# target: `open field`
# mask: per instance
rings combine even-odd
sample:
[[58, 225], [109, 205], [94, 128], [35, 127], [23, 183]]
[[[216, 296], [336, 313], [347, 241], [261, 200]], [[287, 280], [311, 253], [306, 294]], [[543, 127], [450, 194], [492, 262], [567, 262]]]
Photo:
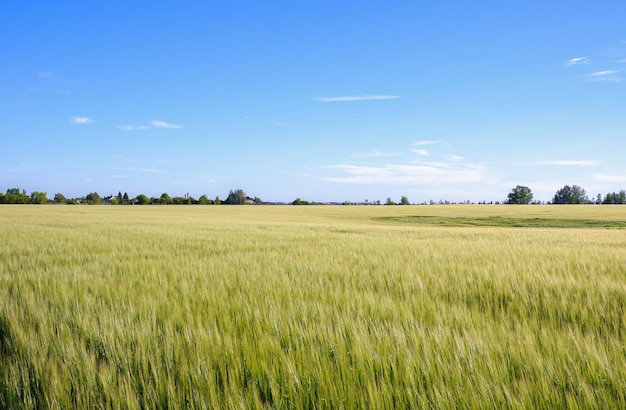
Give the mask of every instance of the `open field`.
[[626, 408], [626, 207], [614, 206], [460, 206], [175, 206], [0, 206], [0, 408], [396, 408]]

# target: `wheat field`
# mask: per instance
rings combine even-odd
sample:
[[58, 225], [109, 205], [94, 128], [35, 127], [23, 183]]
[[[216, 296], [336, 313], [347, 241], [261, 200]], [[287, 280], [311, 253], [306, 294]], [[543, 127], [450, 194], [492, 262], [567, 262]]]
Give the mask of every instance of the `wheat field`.
[[458, 206], [0, 206], [0, 408], [210, 408], [346, 409], [351, 408], [626, 408], [626, 208], [615, 206]]

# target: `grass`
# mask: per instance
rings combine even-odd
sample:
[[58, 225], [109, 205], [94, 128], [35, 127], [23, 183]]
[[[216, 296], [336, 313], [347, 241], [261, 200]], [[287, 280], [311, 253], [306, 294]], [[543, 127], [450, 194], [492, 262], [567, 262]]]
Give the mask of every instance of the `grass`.
[[[142, 207], [0, 206], [0, 408], [438, 408], [544, 408], [549, 407], [626, 408], [626, 232], [619, 228], [626, 220], [622, 207], [594, 206], [465, 206], [353, 207]], [[510, 227], [520, 221], [543, 221], [541, 226]]]
[[555, 228], [617, 228], [621, 229], [626, 227], [626, 221], [585, 219], [568, 219], [546, 218], [518, 218], [497, 216], [481, 217], [477, 217], [465, 216], [461, 217], [433, 216], [401, 216], [399, 217], [383, 217], [378, 219], [384, 220], [423, 225], [448, 226], [458, 227], [469, 226], [504, 227], [532, 227]]

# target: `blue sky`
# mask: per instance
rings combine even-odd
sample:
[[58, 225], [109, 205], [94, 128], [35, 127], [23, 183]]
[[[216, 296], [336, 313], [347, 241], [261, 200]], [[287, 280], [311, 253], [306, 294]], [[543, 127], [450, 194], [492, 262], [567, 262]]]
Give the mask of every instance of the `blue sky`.
[[0, 7], [0, 139], [1, 145], [0, 190], [16, 187], [72, 197], [94, 192], [159, 195], [225, 196], [236, 187], [265, 200], [372, 201], [407, 196], [410, 201], [502, 201], [516, 184], [530, 186], [537, 200], [550, 200], [564, 184], [582, 186], [590, 196], [626, 188], [626, 3], [619, 1], [531, 1], [519, 2], [316, 1], [148, 2], [3, 1]]

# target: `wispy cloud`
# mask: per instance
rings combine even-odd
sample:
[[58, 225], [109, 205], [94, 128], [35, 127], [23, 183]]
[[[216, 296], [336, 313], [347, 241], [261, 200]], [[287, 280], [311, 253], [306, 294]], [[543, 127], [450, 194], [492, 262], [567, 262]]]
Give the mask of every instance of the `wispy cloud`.
[[590, 167], [599, 165], [603, 163], [603, 161], [591, 160], [553, 160], [549, 161], [542, 161], [535, 163], [541, 165], [548, 165], [569, 166], [573, 166]]
[[590, 81], [616, 82], [622, 82], [623, 80], [619, 75], [620, 72], [615, 70], [604, 70], [591, 73], [584, 77]]
[[88, 124], [93, 123], [93, 120], [91, 118], [87, 117], [84, 117], [76, 116], [72, 118], [72, 123], [77, 125]]
[[176, 129], [185, 127], [183, 126], [185, 125], [179, 125], [167, 123], [168, 122], [157, 120], [153, 120], [155, 121], [151, 121], [152, 126], [159, 128]]
[[343, 102], [353, 101], [376, 100], [391, 100], [401, 98], [397, 95], [359, 95], [357, 96], [348, 96], [326, 97], [318, 98], [318, 101], [325, 102]]
[[144, 125], [137, 126], [127, 125], [120, 125], [115, 127], [121, 130], [125, 130], [127, 131], [134, 130], [145, 130], [151, 128], [150, 126]]
[[152, 125], [119, 125], [115, 128], [126, 131], [140, 130], [144, 130], [152, 128], [176, 129], [183, 128], [183, 125], [171, 124], [164, 121], [155, 120], [150, 123]]
[[428, 140], [424, 140], [422, 141], [418, 141], [412, 144], [414, 146], [418, 146], [431, 145], [439, 143], [439, 141]]
[[364, 158], [388, 157], [402, 156], [401, 155], [403, 154], [396, 152], [383, 152], [377, 149], [375, 149], [362, 153], [357, 153], [352, 155], [353, 157]]
[[591, 64], [590, 60], [586, 57], [578, 57], [576, 58], [572, 58], [564, 62], [564, 66], [583, 65], [589, 65]]
[[618, 71], [612, 70], [602, 70], [604, 71], [599, 71], [589, 74], [589, 76], [596, 77], [602, 77], [610, 75], [613, 75], [618, 73]]
[[129, 170], [138, 172], [153, 173], [165, 173], [165, 171], [153, 168], [129, 168]]
[[187, 159], [163, 159], [161, 160], [154, 160], [154, 163], [159, 164], [176, 164], [187, 163], [191, 161]]
[[459, 183], [479, 182], [485, 180], [486, 167], [478, 165], [467, 165], [460, 167], [452, 167], [442, 164], [437, 165], [431, 164], [388, 165], [376, 166], [362, 166], [342, 164], [328, 167], [344, 175], [325, 178], [328, 182], [374, 185], [401, 185], [424, 184]]
[[[382, 185], [440, 184], [481, 182], [490, 183], [487, 166], [465, 162], [463, 157], [456, 155], [450, 155], [433, 160], [425, 161], [426, 158], [440, 157], [424, 148], [430, 145], [440, 145], [440, 141], [425, 140], [412, 143], [408, 152], [416, 155], [411, 156], [412, 161], [408, 163], [376, 163], [378, 157], [391, 156], [376, 149], [363, 154], [357, 154], [352, 157], [370, 158], [371, 162], [367, 164], [343, 163], [326, 167], [332, 174], [322, 179], [329, 182], [353, 184]], [[400, 157], [404, 154], [396, 154]]]
[[592, 177], [596, 180], [608, 182], [626, 182], [626, 175], [610, 175], [600, 174], [596, 174]]

